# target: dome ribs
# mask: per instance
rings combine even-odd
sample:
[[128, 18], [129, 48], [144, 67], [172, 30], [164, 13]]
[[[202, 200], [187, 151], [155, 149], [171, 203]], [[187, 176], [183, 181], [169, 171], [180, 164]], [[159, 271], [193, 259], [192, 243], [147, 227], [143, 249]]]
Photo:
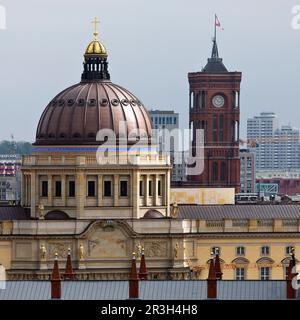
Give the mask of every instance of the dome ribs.
[[[99, 81], [81, 82], [64, 90], [53, 99], [44, 110], [38, 125], [35, 145], [83, 145], [100, 144], [96, 140], [97, 132], [101, 129], [109, 129], [113, 130], [118, 138], [121, 134], [120, 129], [120, 121], [125, 121], [127, 128], [127, 135], [133, 130], [144, 130], [148, 135], [151, 135], [151, 123], [149, 115], [139, 99], [127, 90], [122, 87], [105, 80], [106, 81]], [[129, 141], [130, 145], [135, 141]]]
[[[71, 132], [71, 139], [79, 140], [83, 141], [84, 131], [84, 121], [85, 113], [86, 101], [87, 93], [89, 89], [89, 84], [85, 84], [84, 86], [78, 95], [77, 95], [74, 106], [74, 110], [73, 114], [72, 121], [70, 124]], [[81, 104], [81, 100], [82, 98], [83, 102]]]
[[[127, 137], [131, 131], [135, 129], [139, 129], [139, 122], [137, 118], [137, 116], [134, 110], [130, 101], [132, 99], [138, 100], [132, 95], [131, 95], [123, 88], [121, 86], [115, 85], [116, 90], [118, 90], [123, 96], [125, 100], [128, 100], [128, 105], [126, 106], [122, 105], [122, 102], [123, 98], [120, 102], [122, 106], [122, 109], [124, 114], [124, 118], [127, 123]], [[124, 110], [126, 107], [126, 113], [125, 110]]]
[[116, 98], [119, 102], [118, 106], [114, 107], [117, 108], [118, 108], [119, 112], [117, 113], [122, 114], [123, 118], [121, 119], [119, 118], [118, 122], [117, 126], [118, 125], [117, 135], [119, 136], [120, 132], [120, 121], [122, 121], [126, 122], [126, 127], [127, 125], [126, 131], [126, 135], [128, 138], [128, 133], [129, 129], [128, 124], [128, 120], [124, 111], [124, 107], [122, 106], [122, 102], [120, 102], [124, 99], [120, 99], [120, 96], [115, 92], [118, 91], [123, 95], [123, 98], [126, 98], [123, 93], [118, 90], [117, 89], [115, 85], [114, 86], [110, 86], [108, 83], [107, 87], [108, 86], [114, 94], [115, 96], [115, 100]]
[[[95, 99], [95, 94], [91, 93], [96, 86], [98, 86], [94, 83], [89, 84], [89, 88], [86, 99], [85, 107], [84, 120], [83, 137], [87, 139], [89, 139], [89, 133], [93, 133], [98, 130], [96, 129], [98, 128], [95, 128], [95, 121], [97, 120], [94, 113], [95, 113], [95, 107], [90, 107], [90, 101], [91, 99]], [[96, 123], [96, 127], [97, 127], [97, 124]]]
[[69, 138], [71, 138], [72, 140], [74, 132], [72, 130], [72, 125], [74, 121], [74, 116], [77, 105], [77, 101], [78, 101], [81, 94], [84, 89], [85, 89], [86, 85], [87, 84], [80, 84], [78, 92], [76, 95], [74, 99], [74, 106], [72, 107], [72, 111], [71, 116], [68, 127], [70, 128], [68, 130], [69, 134]]
[[40, 118], [36, 134], [37, 137], [41, 135], [45, 136], [42, 139], [46, 138], [47, 140], [48, 134], [49, 134], [48, 129], [52, 114], [53, 113], [55, 108], [52, 107], [52, 102], [57, 100], [60, 95], [67, 91], [71, 88], [75, 87], [77, 85], [74, 85], [68, 88], [58, 94], [52, 99], [43, 112]]
[[[141, 128], [143, 129], [147, 132], [148, 136], [150, 136], [152, 131], [152, 126], [150, 121], [150, 117], [147, 111], [146, 111], [144, 106], [139, 99], [132, 94], [126, 89], [124, 87], [123, 91], [124, 90], [133, 97], [136, 101], [140, 101], [141, 105], [142, 106], [135, 106], [135, 110], [141, 113], [142, 116], [145, 124], [146, 124], [146, 128]], [[139, 117], [138, 118], [139, 120]]]
[[[111, 100], [110, 99], [107, 91], [104, 85], [102, 85], [102, 87], [106, 95], [106, 99], [108, 100], [108, 104], [107, 105], [103, 107], [107, 112], [110, 116], [110, 127], [107, 126], [108, 129], [111, 129], [115, 131], [114, 124], [114, 120], [115, 122], [114, 116], [112, 110]], [[100, 130], [101, 129], [106, 129], [106, 128], [101, 126]]]
[[[56, 126], [55, 134], [58, 139], [62, 139], [60, 138], [64, 139], [68, 136], [68, 132], [65, 130], [67, 129], [64, 125], [65, 121], [65, 117], [67, 122], [68, 118], [69, 109], [68, 104], [68, 98], [67, 96], [62, 107], [57, 107], [60, 108], [61, 108], [58, 118]], [[76, 90], [77, 86], [76, 85], [72, 87], [71, 86], [70, 91], [66, 92], [66, 90], [60, 98], [61, 99], [62, 99], [67, 95], [71, 93]], [[61, 134], [65, 134], [66, 136], [63, 138], [61, 136]], [[67, 115], [64, 114], [67, 113]]]

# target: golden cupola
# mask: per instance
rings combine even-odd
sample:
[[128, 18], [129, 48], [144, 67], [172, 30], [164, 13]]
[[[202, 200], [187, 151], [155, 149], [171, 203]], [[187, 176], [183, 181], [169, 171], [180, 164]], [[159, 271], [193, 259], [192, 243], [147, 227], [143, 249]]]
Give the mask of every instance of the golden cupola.
[[94, 26], [94, 30], [93, 34], [94, 38], [92, 42], [90, 42], [86, 49], [84, 56], [84, 70], [82, 76], [82, 81], [108, 80], [111, 78], [108, 71], [108, 63], [107, 59], [108, 55], [105, 47], [98, 39], [98, 34], [97, 25], [99, 22], [96, 17], [92, 22]]
[[99, 22], [97, 19], [96, 17], [92, 23], [94, 24], [94, 30], [93, 34], [94, 38], [93, 41], [91, 41], [87, 47], [85, 52], [85, 56], [92, 57], [98, 57], [107, 58], [108, 55], [105, 47], [98, 39], [98, 37], [99, 33], [97, 29], [97, 25]]

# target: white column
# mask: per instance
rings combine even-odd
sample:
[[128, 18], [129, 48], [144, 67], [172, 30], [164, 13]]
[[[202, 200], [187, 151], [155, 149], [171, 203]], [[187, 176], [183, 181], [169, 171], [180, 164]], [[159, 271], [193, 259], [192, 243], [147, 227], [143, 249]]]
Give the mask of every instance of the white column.
[[84, 173], [83, 171], [78, 171], [75, 177], [76, 185], [76, 201], [77, 217], [83, 216], [85, 203], [86, 195], [86, 185]]
[[140, 189], [140, 175], [139, 171], [134, 170], [133, 173], [131, 183], [131, 190], [132, 190], [131, 194], [131, 198], [133, 210], [133, 218], [139, 218], [139, 202], [140, 195], [139, 197], [140, 192], [139, 187]]
[[148, 202], [149, 196], [149, 175], [147, 174], [148, 175], [144, 175], [144, 205], [147, 206], [148, 206], [149, 200]]
[[66, 188], [67, 190], [66, 185], [66, 176], [67, 175], [63, 174], [61, 176], [61, 190], [62, 194], [61, 192], [62, 200], [62, 206], [65, 207], [66, 205]]
[[33, 169], [31, 172], [31, 196], [30, 194], [31, 202], [31, 217], [36, 217], [36, 184], [36, 173]]
[[154, 206], [157, 206], [158, 204], [158, 178], [157, 174], [154, 175], [153, 184], [153, 192]]
[[114, 205], [115, 207], [119, 206], [119, 175], [115, 174], [114, 177], [113, 185], [113, 189], [114, 195], [113, 193], [114, 201]]
[[98, 175], [98, 206], [99, 208], [102, 204], [103, 196], [103, 175]]
[[51, 174], [48, 174], [48, 206], [53, 206], [53, 179]]

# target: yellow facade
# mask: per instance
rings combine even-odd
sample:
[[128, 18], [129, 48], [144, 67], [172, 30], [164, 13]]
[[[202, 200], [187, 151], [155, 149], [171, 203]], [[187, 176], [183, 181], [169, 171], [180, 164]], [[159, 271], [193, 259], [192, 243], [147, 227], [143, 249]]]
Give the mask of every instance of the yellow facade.
[[[148, 270], [152, 279], [164, 279], [168, 278], [179, 279], [206, 279], [208, 275], [208, 262], [211, 258], [213, 249], [218, 248], [222, 265], [223, 279], [228, 280], [236, 279], [236, 268], [245, 268], [245, 280], [256, 280], [261, 279], [261, 268], [269, 268], [269, 280], [285, 280], [285, 269], [289, 262], [290, 257], [286, 247], [294, 247], [296, 260], [300, 251], [299, 227], [281, 226], [281, 232], [274, 232], [274, 227], [280, 226], [280, 220], [275, 220], [272, 227], [268, 231], [259, 225], [254, 231], [249, 223], [248, 231], [243, 227], [232, 229], [228, 221], [221, 229], [204, 220], [186, 220], [170, 219], [137, 219], [91, 220], [87, 219], [59, 221], [36, 220], [18, 221], [11, 223], [2, 222], [0, 230], [0, 263], [4, 265], [8, 272], [8, 277], [12, 279], [20, 279], [34, 277], [46, 278], [52, 270], [54, 255], [57, 252], [61, 268], [64, 268], [69, 247], [71, 249], [73, 265], [80, 279], [127, 279], [130, 259], [133, 251], [138, 252], [140, 247], [144, 247]], [[237, 252], [238, 247], [244, 247], [243, 255]], [[263, 245], [269, 248], [267, 253], [262, 253]]]
[[216, 205], [217, 204], [221, 205], [226, 204], [235, 204], [235, 192], [234, 188], [171, 188], [171, 203], [184, 204], [212, 205]]

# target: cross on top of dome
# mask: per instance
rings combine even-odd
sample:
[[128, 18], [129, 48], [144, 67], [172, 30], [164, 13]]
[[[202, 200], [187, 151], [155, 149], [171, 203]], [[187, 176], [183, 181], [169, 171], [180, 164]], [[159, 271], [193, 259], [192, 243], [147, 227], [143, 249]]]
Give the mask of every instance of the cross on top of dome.
[[100, 22], [97, 18], [96, 16], [93, 21], [90, 23], [92, 23], [94, 27], [94, 31], [93, 36], [94, 34], [94, 39], [96, 42], [99, 33], [98, 30], [97, 25], [101, 23]]

